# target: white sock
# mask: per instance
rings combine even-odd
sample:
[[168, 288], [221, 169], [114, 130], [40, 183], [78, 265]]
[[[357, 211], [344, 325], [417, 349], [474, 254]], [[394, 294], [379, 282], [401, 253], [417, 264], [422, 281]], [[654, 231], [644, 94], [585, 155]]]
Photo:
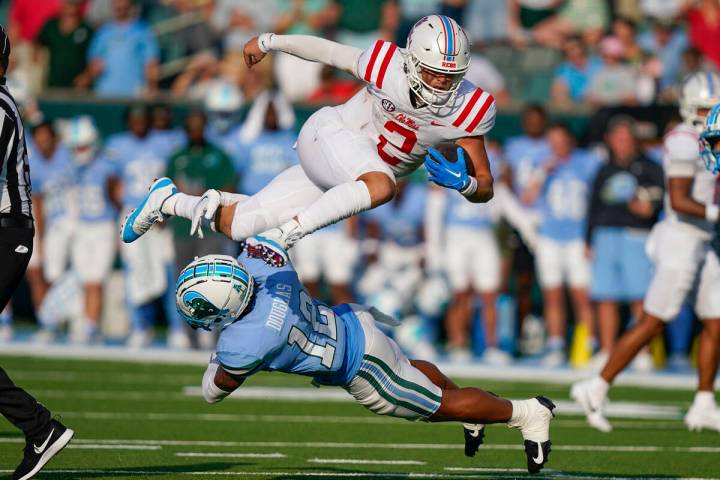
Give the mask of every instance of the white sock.
[[527, 420], [527, 416], [529, 411], [528, 400], [511, 400], [512, 408], [512, 412], [510, 420], [507, 423], [508, 426], [512, 428], [518, 428], [525, 424]]
[[168, 215], [177, 216], [188, 219], [192, 218], [193, 209], [201, 197], [197, 196], [189, 195], [179, 192], [166, 199], [161, 208], [161, 213]]
[[716, 409], [716, 404], [714, 394], [714, 392], [710, 391], [697, 391], [692, 406], [695, 407], [705, 409]]
[[610, 386], [610, 384], [601, 377], [602, 376], [597, 375], [590, 380], [590, 393], [595, 403], [601, 403], [607, 396]]
[[304, 235], [309, 234], [323, 227], [369, 209], [371, 205], [370, 193], [365, 183], [361, 181], [355, 181], [338, 185], [328, 190], [318, 199], [307, 208], [297, 215], [297, 221]]

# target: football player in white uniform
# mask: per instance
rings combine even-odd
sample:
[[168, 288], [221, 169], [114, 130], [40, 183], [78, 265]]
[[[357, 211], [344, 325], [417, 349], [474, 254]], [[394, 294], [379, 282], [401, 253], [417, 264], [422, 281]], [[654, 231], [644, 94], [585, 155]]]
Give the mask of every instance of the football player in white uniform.
[[610, 384], [644, 346], [664, 329], [666, 323], [675, 318], [687, 296], [693, 293], [694, 307], [703, 324], [699, 345], [698, 388], [693, 404], [685, 417], [685, 422], [689, 429], [696, 430], [705, 428], [720, 431], [720, 412], [714, 400], [714, 381], [718, 365], [718, 350], [720, 346], [720, 299], [715, 291], [720, 282], [720, 265], [717, 254], [711, 247], [711, 240], [718, 227], [718, 220], [720, 216], [718, 178], [706, 170], [698, 148], [699, 134], [704, 130], [704, 121], [711, 108], [720, 101], [720, 76], [714, 73], [700, 72], [689, 77], [683, 85], [680, 109], [684, 122], [665, 135], [664, 144], [665, 151], [664, 166], [668, 183], [666, 201], [667, 218], [655, 226], [648, 241], [648, 250], [656, 268], [654, 277], [645, 297], [642, 319], [620, 339], [599, 375], [591, 379], [573, 384], [570, 396], [584, 408], [590, 426], [602, 431], [611, 431], [611, 426], [604, 414], [603, 408]]
[[[289, 247], [302, 237], [320, 228], [389, 201], [396, 193], [395, 179], [410, 173], [422, 163], [429, 150], [432, 154], [426, 161], [431, 180], [444, 187], [458, 190], [471, 202], [486, 202], [493, 196], [493, 180], [485, 151], [484, 136], [495, 123], [495, 103], [492, 96], [463, 78], [469, 64], [470, 43], [463, 29], [453, 19], [433, 14], [419, 20], [410, 32], [405, 50], [380, 39], [365, 51], [312, 36], [263, 34], [247, 43], [244, 50], [246, 64], [251, 67], [259, 62], [271, 51], [282, 51], [310, 61], [322, 62], [345, 71], [366, 82], [367, 86], [344, 105], [322, 108], [310, 117], [300, 132], [297, 145], [301, 165], [286, 169], [256, 195], [248, 196], [208, 191], [201, 198], [178, 193], [169, 179], [160, 179], [153, 184], [147, 197], [126, 220], [122, 233], [124, 242], [131, 242], [143, 235], [153, 224], [171, 215], [193, 219], [192, 232], [201, 231], [201, 219], [215, 220], [214, 227], [237, 241], [259, 233], [283, 247]], [[457, 162], [448, 161], [431, 147], [451, 140], [464, 148], [470, 158], [459, 157]]]

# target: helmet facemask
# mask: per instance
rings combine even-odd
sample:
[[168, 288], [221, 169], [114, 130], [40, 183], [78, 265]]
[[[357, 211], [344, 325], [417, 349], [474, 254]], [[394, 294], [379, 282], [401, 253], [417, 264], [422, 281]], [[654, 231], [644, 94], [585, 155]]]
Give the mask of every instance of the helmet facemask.
[[[411, 90], [424, 102], [430, 106], [437, 107], [442, 107], [452, 102], [456, 96], [467, 69], [456, 71], [443, 71], [435, 69], [423, 64], [413, 53], [409, 53], [406, 63], [406, 69]], [[422, 79], [422, 69], [432, 72], [445, 74], [453, 76], [452, 85], [446, 90], [433, 87]]]

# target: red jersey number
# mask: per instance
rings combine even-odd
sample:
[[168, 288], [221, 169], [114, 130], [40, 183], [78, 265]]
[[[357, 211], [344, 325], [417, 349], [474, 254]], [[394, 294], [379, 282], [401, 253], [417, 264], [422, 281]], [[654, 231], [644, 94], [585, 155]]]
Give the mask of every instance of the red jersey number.
[[387, 163], [391, 165], [396, 165], [401, 163], [401, 159], [393, 156], [385, 151], [385, 146], [389, 143], [403, 153], [409, 155], [417, 142], [417, 137], [415, 132], [402, 126], [392, 120], [388, 120], [384, 126], [384, 130], [389, 133], [396, 133], [398, 137], [402, 137], [403, 141], [400, 146], [395, 143], [390, 141], [382, 134], [380, 134], [377, 146], [379, 156]]

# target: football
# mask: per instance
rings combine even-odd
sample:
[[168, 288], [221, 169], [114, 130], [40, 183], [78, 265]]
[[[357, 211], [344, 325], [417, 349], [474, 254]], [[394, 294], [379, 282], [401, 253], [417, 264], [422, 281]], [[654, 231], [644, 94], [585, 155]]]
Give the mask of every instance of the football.
[[466, 150], [461, 147], [455, 143], [451, 142], [445, 142], [437, 145], [434, 149], [438, 150], [449, 162], [453, 163], [457, 162], [458, 158], [457, 150], [461, 149], [464, 151], [467, 167], [468, 174], [471, 176], [475, 176], [475, 173], [473, 165]]

